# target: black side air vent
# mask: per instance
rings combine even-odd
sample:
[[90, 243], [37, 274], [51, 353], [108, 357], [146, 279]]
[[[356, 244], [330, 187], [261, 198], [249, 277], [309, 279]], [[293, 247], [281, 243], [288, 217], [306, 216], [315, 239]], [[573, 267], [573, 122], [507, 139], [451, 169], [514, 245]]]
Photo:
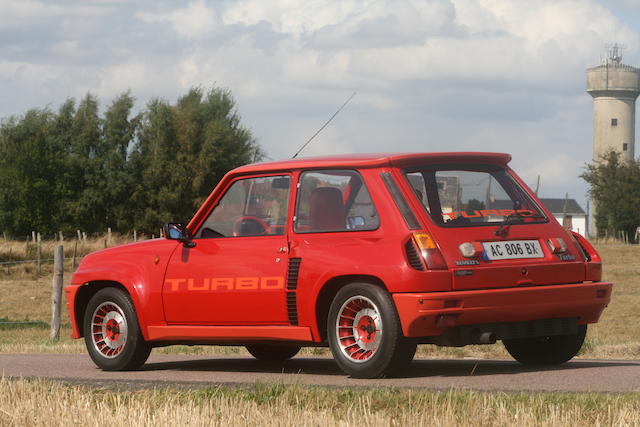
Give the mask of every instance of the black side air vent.
[[296, 292], [287, 292], [286, 298], [288, 317], [289, 321], [291, 325], [298, 325], [297, 305]]
[[301, 262], [301, 258], [291, 258], [289, 261], [287, 277], [287, 290], [295, 290], [297, 287], [298, 278], [300, 267]]
[[290, 258], [287, 273], [287, 286], [286, 299], [288, 318], [291, 325], [298, 325], [297, 302], [296, 292], [301, 261], [301, 258]]
[[411, 267], [415, 269], [420, 271], [424, 271], [425, 269], [424, 265], [412, 239], [409, 239], [405, 245], [405, 250], [408, 262]]

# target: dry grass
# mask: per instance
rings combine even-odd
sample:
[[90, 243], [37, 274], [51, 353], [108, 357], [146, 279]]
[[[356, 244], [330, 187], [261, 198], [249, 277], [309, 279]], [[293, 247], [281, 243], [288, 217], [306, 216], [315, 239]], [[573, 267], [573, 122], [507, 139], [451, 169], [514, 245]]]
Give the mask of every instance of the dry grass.
[[640, 359], [640, 297], [640, 245], [607, 244], [598, 246], [598, 250], [603, 258], [604, 271], [603, 276], [605, 280], [613, 282], [614, 286], [612, 298], [610, 305], [604, 312], [599, 323], [591, 326], [589, 330], [587, 345], [587, 355], [599, 358], [621, 358]]
[[[640, 359], [640, 277], [640, 246], [609, 243], [597, 246], [604, 260], [604, 279], [615, 282], [611, 305], [605, 311], [599, 323], [590, 326], [588, 337], [580, 357], [589, 358]], [[50, 322], [51, 269], [40, 275], [23, 267], [13, 267], [16, 271], [7, 276], [0, 270], [0, 319], [39, 321]], [[63, 311], [62, 324], [68, 326], [62, 330], [63, 339], [58, 343], [48, 340], [48, 330], [33, 328], [14, 330], [0, 330], [0, 352], [49, 352], [54, 353], [85, 352], [82, 341], [69, 339], [68, 319], [65, 307]], [[461, 348], [440, 348], [433, 346], [419, 346], [418, 357], [429, 358], [459, 358], [464, 357], [487, 358], [510, 358], [501, 345], [469, 346]], [[153, 350], [164, 353], [182, 353], [207, 355], [248, 354], [241, 348], [229, 347], [176, 346]], [[329, 355], [326, 349], [311, 348], [303, 350], [302, 355]], [[98, 249], [104, 244], [102, 238], [90, 240], [87, 248]], [[70, 262], [66, 263], [65, 281], [70, 279]], [[6, 250], [0, 242], [0, 253]], [[58, 242], [48, 243], [53, 247]]]
[[[94, 236], [85, 240], [45, 240], [40, 243], [40, 257], [42, 261], [40, 271], [35, 263], [8, 265], [0, 265], [0, 277], [7, 277], [11, 278], [24, 277], [31, 279], [51, 272], [52, 264], [55, 248], [59, 245], [63, 245], [65, 250], [65, 267], [71, 269], [73, 252], [76, 252], [76, 265], [80, 262], [81, 258], [87, 254], [105, 248], [132, 242], [134, 236], [113, 233], [109, 236], [108, 234]], [[1, 240], [0, 245], [0, 262], [19, 262], [29, 260], [37, 260], [38, 250], [38, 244], [31, 241]], [[145, 240], [146, 236], [140, 235], [137, 240]]]
[[135, 426], [150, 425], [222, 425], [239, 426], [252, 425], [303, 426], [336, 425], [401, 426], [407, 425], [498, 426], [593, 426], [606, 425], [627, 426], [640, 424], [640, 394], [610, 395], [554, 393], [515, 393], [455, 391], [446, 392], [384, 389], [352, 390], [257, 384], [248, 389], [211, 388], [203, 390], [187, 390], [161, 389], [130, 391], [115, 391], [67, 385], [55, 382], [0, 379], [0, 425], [98, 425], [104, 423]]

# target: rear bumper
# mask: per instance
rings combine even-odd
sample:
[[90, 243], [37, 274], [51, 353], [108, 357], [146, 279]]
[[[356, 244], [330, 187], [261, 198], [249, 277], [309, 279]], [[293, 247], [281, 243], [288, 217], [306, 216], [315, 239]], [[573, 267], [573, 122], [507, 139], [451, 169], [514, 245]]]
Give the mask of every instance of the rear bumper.
[[433, 337], [441, 335], [449, 328], [466, 325], [495, 323], [524, 322], [543, 319], [566, 318], [577, 318], [577, 324], [596, 323], [610, 300], [612, 284], [604, 282], [527, 287], [429, 293], [400, 293], [392, 295], [398, 311], [404, 335], [408, 337]]

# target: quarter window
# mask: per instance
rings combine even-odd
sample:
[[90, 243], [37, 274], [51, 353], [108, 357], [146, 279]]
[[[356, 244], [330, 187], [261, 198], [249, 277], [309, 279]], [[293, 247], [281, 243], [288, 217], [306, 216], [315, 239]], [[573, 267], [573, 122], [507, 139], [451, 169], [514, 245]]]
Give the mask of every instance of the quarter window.
[[196, 238], [238, 237], [247, 236], [281, 235], [285, 233], [286, 220], [289, 197], [290, 180], [289, 176], [273, 176], [244, 179], [235, 181], [220, 200], [196, 234]]
[[300, 176], [299, 191], [294, 228], [297, 233], [372, 230], [378, 228], [380, 222], [378, 214], [362, 178], [356, 171], [346, 170], [337, 170], [333, 171], [315, 171], [305, 172]]

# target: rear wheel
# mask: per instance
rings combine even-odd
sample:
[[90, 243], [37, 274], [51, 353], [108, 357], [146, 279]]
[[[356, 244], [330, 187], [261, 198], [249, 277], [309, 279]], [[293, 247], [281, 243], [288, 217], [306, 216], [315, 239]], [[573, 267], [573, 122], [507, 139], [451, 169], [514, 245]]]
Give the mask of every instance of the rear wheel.
[[393, 374], [409, 365], [416, 351], [416, 344], [403, 337], [397, 311], [389, 293], [379, 287], [368, 284], [355, 283], [346, 286], [340, 290], [334, 299], [329, 311], [327, 330], [329, 344], [335, 360], [343, 371], [356, 378], [378, 378]]
[[579, 325], [578, 330], [576, 334], [553, 336], [529, 338], [503, 340], [504, 346], [514, 359], [523, 364], [532, 366], [553, 365], [561, 364], [571, 359], [578, 353], [582, 346], [586, 335], [587, 325]]
[[106, 288], [97, 292], [90, 300], [86, 309], [84, 319], [84, 333], [85, 343], [90, 356], [96, 365], [102, 369], [109, 371], [137, 369], [145, 363], [151, 351], [152, 347], [143, 339], [133, 304], [128, 295], [119, 289], [113, 288]]
[[255, 344], [246, 346], [247, 351], [258, 360], [274, 362], [287, 360], [295, 356], [300, 351], [301, 347], [299, 346], [276, 345], [262, 344]]

